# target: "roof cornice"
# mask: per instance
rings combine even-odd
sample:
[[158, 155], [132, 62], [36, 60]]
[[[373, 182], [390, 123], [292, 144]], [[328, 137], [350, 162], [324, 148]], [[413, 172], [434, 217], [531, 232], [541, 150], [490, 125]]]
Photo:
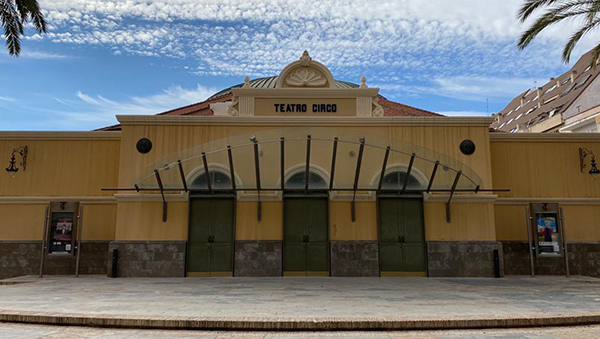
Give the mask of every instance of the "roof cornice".
[[600, 142], [600, 133], [490, 133], [490, 141], [515, 142], [584, 142], [588, 141], [595, 142]]
[[381, 117], [377, 118], [369, 117], [346, 117], [328, 116], [319, 117], [285, 116], [269, 117], [265, 116], [237, 117], [195, 116], [167, 116], [145, 115], [117, 115], [118, 121], [124, 125], [191, 125], [210, 126], [219, 125], [242, 126], [323, 126], [337, 127], [352, 126], [453, 126], [488, 127], [494, 118], [486, 117], [445, 117], [441, 116], [413, 117], [404, 116], [400, 117]]
[[78, 131], [0, 131], [0, 140], [121, 140], [121, 131], [86, 131], [82, 132]]

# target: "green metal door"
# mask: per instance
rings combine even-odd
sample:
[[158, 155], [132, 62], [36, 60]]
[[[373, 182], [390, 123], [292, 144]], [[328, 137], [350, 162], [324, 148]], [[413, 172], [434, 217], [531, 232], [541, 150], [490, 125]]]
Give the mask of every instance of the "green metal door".
[[382, 276], [426, 276], [426, 271], [425, 242], [424, 233], [424, 224], [422, 199], [379, 198], [379, 223], [380, 269]]
[[187, 268], [188, 276], [231, 276], [233, 271], [233, 245], [234, 235], [233, 231], [234, 213], [234, 200], [227, 198], [196, 198], [190, 200], [190, 216], [189, 235], [187, 257]]
[[328, 221], [327, 198], [303, 197], [296, 198], [284, 198], [284, 275], [293, 276], [318, 275], [329, 275], [329, 260]]

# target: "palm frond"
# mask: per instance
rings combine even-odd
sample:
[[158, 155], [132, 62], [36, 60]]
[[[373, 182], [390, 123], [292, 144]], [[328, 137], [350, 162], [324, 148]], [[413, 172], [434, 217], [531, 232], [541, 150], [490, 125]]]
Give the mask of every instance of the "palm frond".
[[526, 21], [534, 12], [543, 7], [551, 5], [562, 0], [526, 0], [525, 2], [518, 12], [517, 18], [522, 22]]
[[46, 23], [42, 12], [40, 8], [37, 0], [16, 0], [17, 8], [19, 10], [22, 20], [27, 22], [30, 17], [38, 33], [47, 33]]
[[583, 36], [595, 28], [600, 24], [600, 18], [596, 18], [591, 22], [588, 23], [572, 35], [566, 45], [563, 51], [562, 57], [564, 62], [567, 63], [570, 61], [570, 57], [573, 50], [575, 46]]
[[518, 43], [518, 46], [521, 50], [528, 46], [539, 33], [548, 27], [553, 25], [565, 19], [587, 14], [587, 10], [583, 9], [571, 11], [567, 11], [571, 8], [567, 6], [562, 6], [562, 7], [553, 9], [540, 17], [532, 24], [530, 28], [525, 31], [521, 36]]
[[600, 43], [597, 45], [596, 45], [592, 51], [592, 55], [591, 59], [590, 64], [594, 70], [595, 70], [597, 66], [600, 61]]
[[4, 29], [4, 36], [6, 40], [6, 44], [10, 55], [17, 56], [20, 54], [20, 37], [24, 32], [23, 25], [18, 12], [13, 4], [10, 0], [0, 0], [0, 20]]

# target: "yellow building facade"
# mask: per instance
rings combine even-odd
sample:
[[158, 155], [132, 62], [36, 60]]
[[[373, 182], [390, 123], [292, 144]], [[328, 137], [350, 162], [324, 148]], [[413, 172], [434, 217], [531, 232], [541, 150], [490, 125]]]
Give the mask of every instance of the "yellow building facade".
[[32, 274], [105, 274], [111, 276], [394, 276], [487, 276], [517, 274], [542, 274], [576, 274], [600, 276], [600, 218], [600, 183], [591, 174], [593, 151], [600, 148], [600, 137], [592, 134], [507, 134], [490, 132], [491, 118], [463, 118], [435, 116], [387, 116], [381, 106], [377, 89], [362, 85], [348, 88], [340, 87], [326, 67], [305, 55], [282, 70], [270, 88], [255, 88], [248, 81], [233, 90], [229, 102], [211, 105], [213, 116], [178, 115], [118, 116], [120, 131], [68, 132], [0, 132], [0, 153], [8, 160], [7, 175], [0, 176], [0, 278]]

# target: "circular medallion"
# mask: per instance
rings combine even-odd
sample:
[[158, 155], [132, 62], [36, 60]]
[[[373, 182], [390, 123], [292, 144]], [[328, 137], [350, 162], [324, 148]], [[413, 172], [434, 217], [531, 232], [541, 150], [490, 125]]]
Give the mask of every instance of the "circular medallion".
[[152, 147], [152, 143], [149, 139], [145, 138], [139, 139], [136, 145], [136, 148], [140, 154], [145, 154], [151, 151]]
[[468, 140], [463, 140], [460, 145], [460, 149], [463, 154], [468, 155], [472, 155], [475, 151], [476, 148], [474, 142], [470, 140], [466, 139]]

